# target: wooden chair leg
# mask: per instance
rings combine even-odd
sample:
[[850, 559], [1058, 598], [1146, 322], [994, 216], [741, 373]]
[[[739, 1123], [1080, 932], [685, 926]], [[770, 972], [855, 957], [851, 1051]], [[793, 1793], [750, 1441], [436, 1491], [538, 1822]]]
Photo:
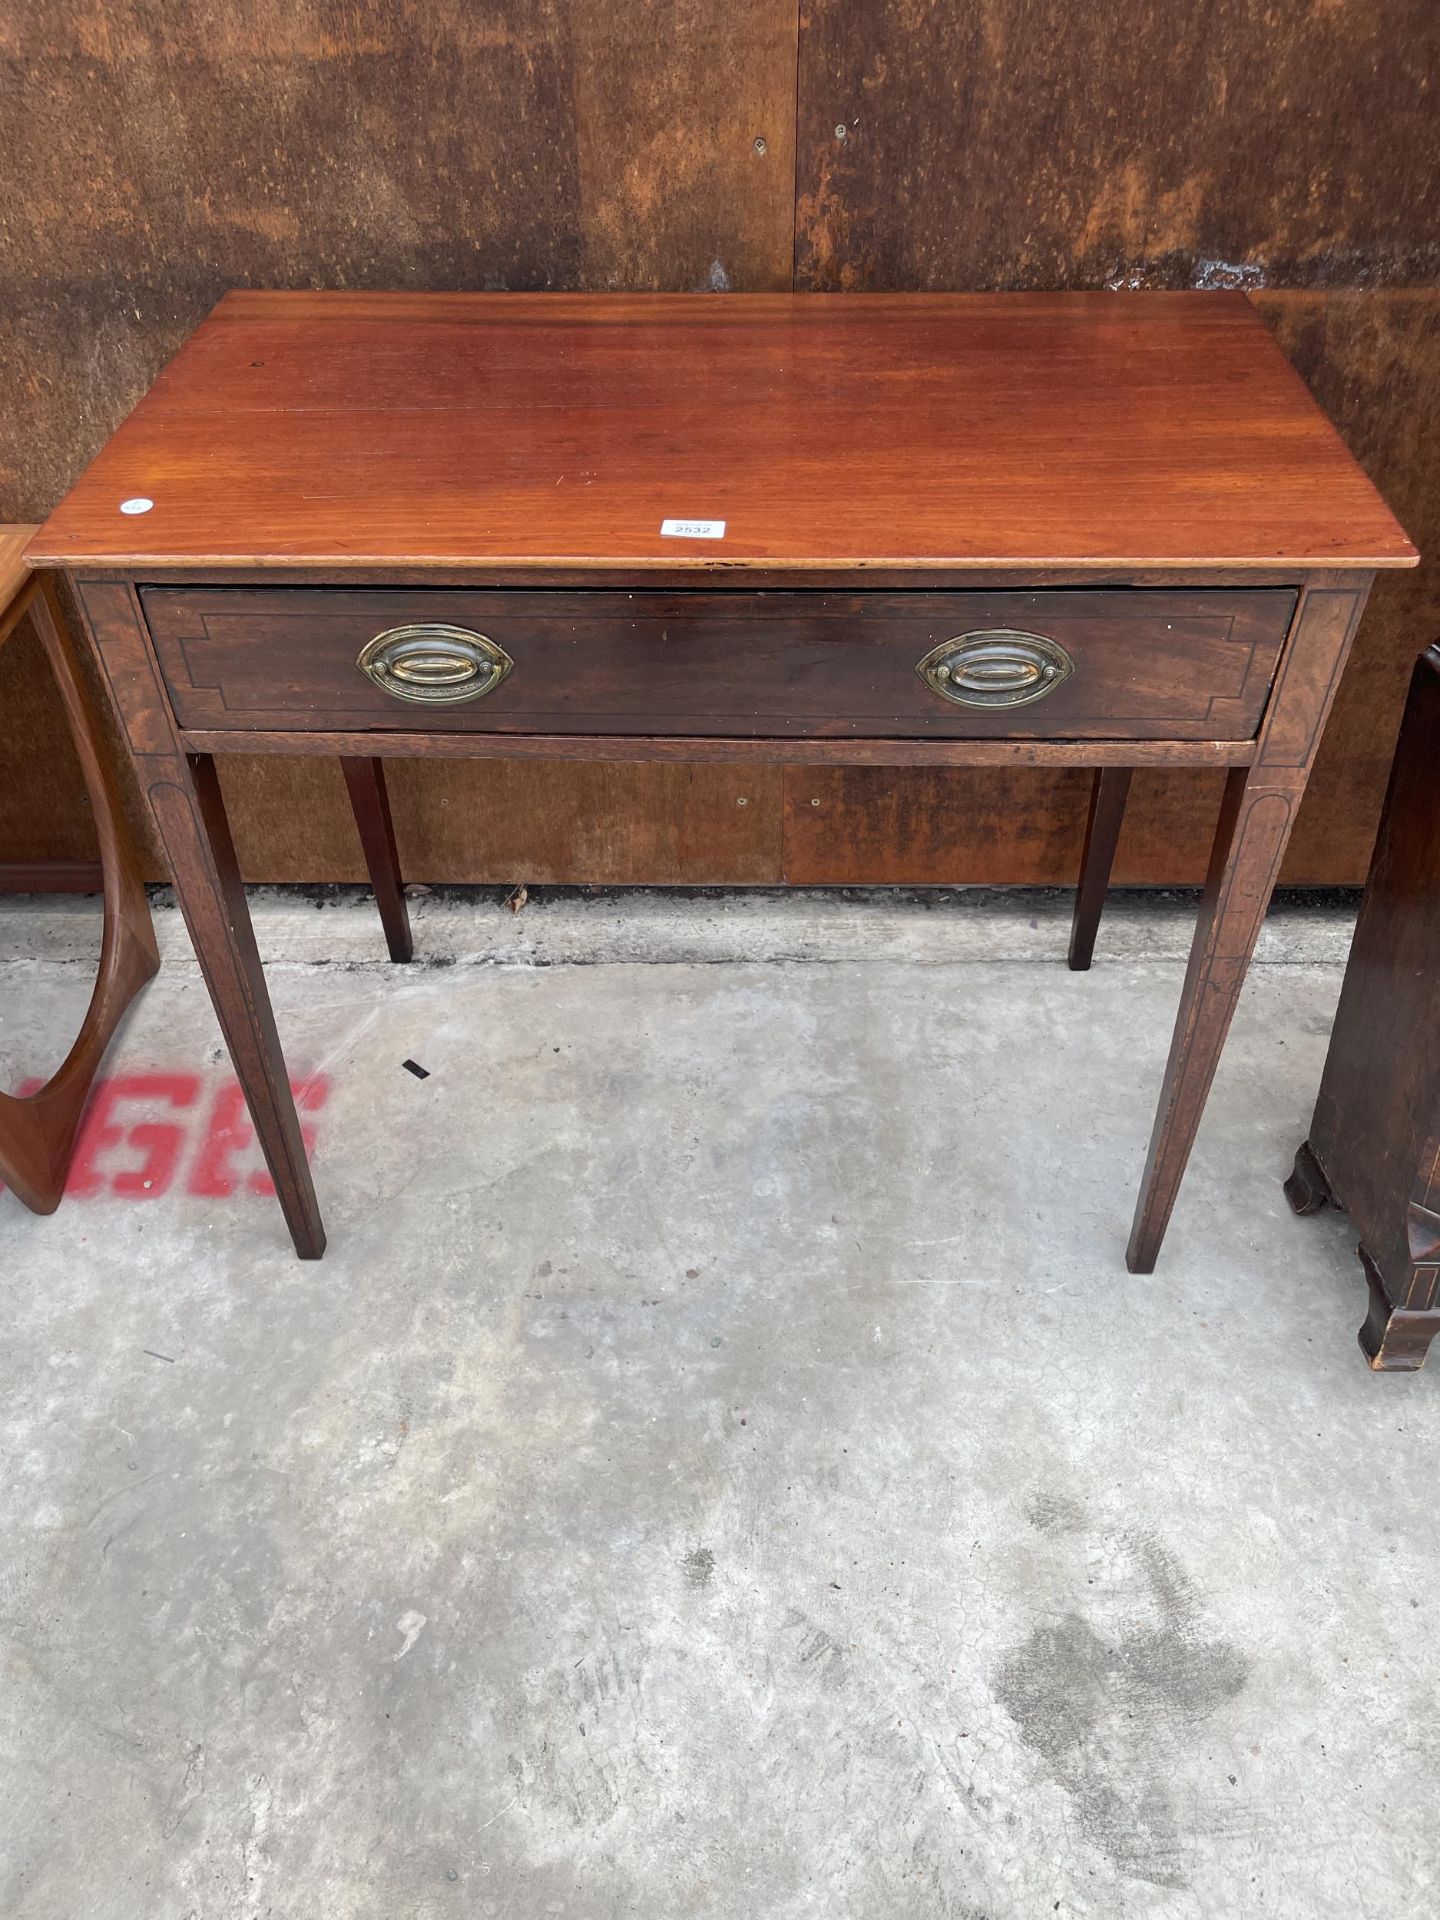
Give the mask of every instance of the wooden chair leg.
[[58, 687], [92, 807], [99, 845], [104, 917], [100, 965], [87, 1012], [72, 1047], [56, 1073], [35, 1094], [22, 1098], [0, 1093], [0, 1174], [27, 1208], [42, 1214], [53, 1212], [60, 1201], [89, 1091], [100, 1062], [134, 997], [158, 969], [158, 955], [136, 851], [125, 826], [122, 800], [90, 692], [77, 666], [51, 577], [41, 575], [30, 586], [24, 610], [29, 612]]
[[1098, 769], [1094, 775], [1070, 941], [1068, 963], [1071, 970], [1089, 970], [1102, 909], [1109, 887], [1113, 863], [1132, 778], [1132, 769], [1115, 767]]
[[340, 761], [392, 962], [409, 962], [413, 957], [413, 942], [402, 884], [382, 760], [377, 757], [342, 757]]

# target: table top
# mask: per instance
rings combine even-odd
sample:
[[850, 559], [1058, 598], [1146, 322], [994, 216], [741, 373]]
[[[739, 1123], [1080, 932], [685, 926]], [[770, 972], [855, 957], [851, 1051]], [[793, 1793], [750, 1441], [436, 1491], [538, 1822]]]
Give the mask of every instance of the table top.
[[924, 295], [589, 295], [232, 292], [222, 300], [29, 545], [33, 563], [132, 570], [229, 568], [520, 569], [1075, 569], [1388, 567], [1414, 565], [1415, 551], [1242, 294], [1219, 293]]
[[26, 546], [37, 530], [33, 525], [8, 525], [0, 525], [0, 617], [2, 617], [17, 593], [30, 576], [31, 569], [22, 557]]

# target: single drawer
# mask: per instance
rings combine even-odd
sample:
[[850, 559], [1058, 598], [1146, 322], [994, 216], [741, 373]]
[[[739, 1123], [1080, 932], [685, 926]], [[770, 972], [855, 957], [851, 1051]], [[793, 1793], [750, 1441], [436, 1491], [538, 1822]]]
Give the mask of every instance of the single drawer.
[[1076, 589], [1017, 592], [618, 591], [147, 588], [141, 596], [179, 722], [197, 730], [439, 730], [598, 735], [1244, 739], [1255, 733], [1296, 598], [1291, 590]]

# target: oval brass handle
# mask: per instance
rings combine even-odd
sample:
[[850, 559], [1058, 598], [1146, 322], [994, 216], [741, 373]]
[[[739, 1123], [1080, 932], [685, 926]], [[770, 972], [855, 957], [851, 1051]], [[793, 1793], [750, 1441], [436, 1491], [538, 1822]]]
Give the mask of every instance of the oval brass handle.
[[916, 671], [932, 690], [951, 703], [973, 708], [1009, 708], [1047, 697], [1074, 671], [1074, 661], [1061, 645], [1048, 637], [1017, 630], [997, 629], [968, 632], [937, 645], [917, 664]]
[[487, 636], [453, 626], [437, 623], [402, 626], [378, 634], [361, 648], [356, 664], [377, 686], [397, 699], [423, 704], [456, 705], [472, 701], [493, 691], [513, 669], [514, 662], [505, 650]]

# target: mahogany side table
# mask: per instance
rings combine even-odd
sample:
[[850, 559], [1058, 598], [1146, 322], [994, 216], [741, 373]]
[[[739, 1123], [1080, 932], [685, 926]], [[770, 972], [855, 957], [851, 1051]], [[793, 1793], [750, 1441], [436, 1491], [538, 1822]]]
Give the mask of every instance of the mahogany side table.
[[45, 1215], [58, 1207], [92, 1081], [115, 1031], [133, 999], [159, 967], [154, 934], [135, 850], [130, 843], [111, 759], [86, 682], [78, 670], [52, 578], [32, 571], [21, 555], [35, 528], [0, 527], [0, 644], [28, 614], [59, 691], [92, 808], [99, 844], [104, 918], [100, 964], [87, 1013], [64, 1061], [44, 1085], [26, 1097], [0, 1092], [0, 1175], [27, 1208]]
[[1072, 960], [1085, 965], [1124, 796], [1118, 773], [1145, 764], [1226, 768], [1225, 798], [1127, 1257], [1132, 1271], [1152, 1271], [1296, 810], [1374, 570], [1415, 564], [1414, 550], [1241, 294], [802, 296], [367, 295], [247, 292], [224, 298], [34, 539], [31, 558], [70, 571], [171, 863], [177, 892], [299, 1254], [318, 1258], [324, 1234], [221, 802], [212, 756], [228, 751], [341, 756], [363, 794], [367, 856], [383, 898], [396, 890], [381, 767], [387, 757], [502, 756], [975, 766], [1077, 765], [1099, 770]]
[[1434, 774], [1440, 745], [1440, 647], [1432, 646], [1415, 665], [1383, 813], [1308, 1139], [1301, 1145], [1285, 1190], [1295, 1212], [1308, 1215], [1330, 1201], [1348, 1211], [1359, 1238], [1358, 1253], [1369, 1289], [1369, 1309], [1358, 1339], [1375, 1371], [1418, 1371], [1440, 1326], [1440, 803]]

